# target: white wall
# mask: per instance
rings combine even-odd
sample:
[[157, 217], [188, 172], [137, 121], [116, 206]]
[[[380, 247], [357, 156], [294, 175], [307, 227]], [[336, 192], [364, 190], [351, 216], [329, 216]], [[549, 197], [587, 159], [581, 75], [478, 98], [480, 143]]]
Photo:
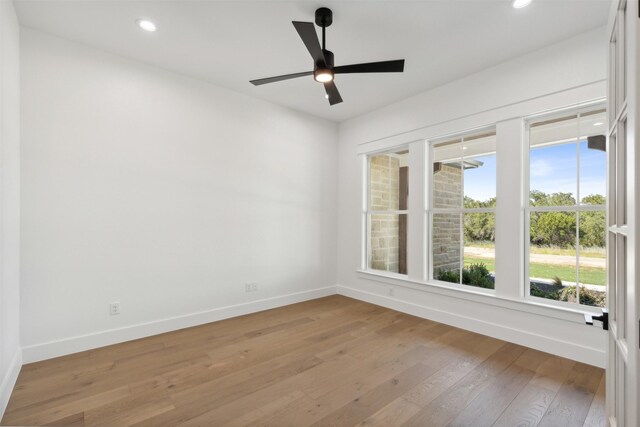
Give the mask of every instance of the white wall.
[[20, 212], [20, 85], [19, 52], [19, 27], [12, 2], [0, 1], [0, 419], [4, 411], [21, 365], [19, 315], [20, 303], [20, 251], [19, 246]]
[[[336, 279], [337, 128], [335, 124], [33, 30], [22, 29], [22, 273], [23, 283], [22, 336], [25, 363], [123, 340], [333, 293]], [[113, 300], [121, 302], [121, 315], [110, 317], [108, 307]], [[244, 282], [258, 282], [259, 292], [245, 293]]]
[[[606, 335], [601, 329], [585, 326], [582, 316], [576, 312], [561, 311], [523, 302], [519, 296], [506, 292], [498, 298], [461, 292], [420, 283], [391, 279], [357, 272], [361, 264], [361, 208], [362, 162], [358, 154], [403, 143], [408, 143], [499, 122], [511, 124], [510, 129], [515, 129], [513, 144], [522, 143], [521, 126], [511, 126], [524, 116], [606, 96], [606, 39], [604, 29], [599, 29], [499, 65], [357, 118], [341, 123], [339, 131], [338, 289], [340, 293], [551, 352], [597, 365], [604, 366]], [[410, 200], [410, 229], [422, 236], [424, 211]], [[422, 237], [409, 238], [409, 261], [417, 259], [421, 263]], [[517, 291], [521, 289], [517, 266], [511, 266], [515, 279], [511, 287]], [[421, 188], [413, 186], [411, 199], [421, 201]], [[518, 175], [510, 185], [519, 186]], [[512, 258], [521, 259], [516, 252]]]

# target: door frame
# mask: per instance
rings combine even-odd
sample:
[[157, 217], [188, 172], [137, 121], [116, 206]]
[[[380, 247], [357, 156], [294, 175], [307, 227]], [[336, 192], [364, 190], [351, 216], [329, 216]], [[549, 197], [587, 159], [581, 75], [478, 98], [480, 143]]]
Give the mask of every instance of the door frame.
[[640, 96], [638, 87], [640, 22], [640, 0], [613, 0], [607, 30], [609, 50], [607, 63], [608, 101], [608, 131], [607, 136], [608, 150], [608, 210], [607, 214], [609, 263], [608, 268], [608, 296], [607, 301], [610, 317], [610, 326], [608, 334], [606, 395], [609, 424], [615, 427], [640, 426], [640, 417], [637, 403], [640, 396], [639, 364], [640, 360], [640, 301], [636, 273], [640, 265], [638, 214], [640, 213], [640, 187], [637, 183], [640, 176], [640, 150], [637, 146], [639, 130], [638, 116]]

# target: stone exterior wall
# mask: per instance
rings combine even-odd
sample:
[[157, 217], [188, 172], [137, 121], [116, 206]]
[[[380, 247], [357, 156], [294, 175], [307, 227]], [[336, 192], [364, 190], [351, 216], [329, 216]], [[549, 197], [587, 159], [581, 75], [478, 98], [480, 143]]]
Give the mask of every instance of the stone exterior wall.
[[[433, 217], [432, 242], [433, 252], [433, 271], [435, 276], [439, 270], [459, 270], [461, 266], [461, 252], [460, 248], [461, 238], [460, 228], [461, 224], [460, 214], [455, 213], [435, 213]], [[462, 168], [441, 163], [441, 169], [433, 174], [433, 198], [434, 208], [461, 208], [462, 186]]]
[[[399, 272], [399, 223], [397, 215], [380, 215], [372, 214], [369, 238], [370, 245], [369, 266], [373, 269], [394, 272]], [[399, 181], [400, 161], [396, 156], [386, 155], [378, 155], [370, 158], [370, 210], [399, 210]], [[457, 270], [461, 268], [460, 233], [461, 218], [459, 214], [434, 214], [432, 235], [433, 243], [433, 260], [434, 274], [441, 270]], [[461, 207], [462, 171], [459, 167], [443, 164], [438, 172], [434, 173], [433, 180], [434, 192], [433, 192], [434, 208], [456, 208]]]
[[[378, 215], [372, 214], [369, 240], [370, 244], [369, 265], [372, 269], [394, 272], [399, 272], [399, 223], [397, 215]], [[398, 210], [399, 192], [399, 176], [400, 162], [397, 157], [386, 155], [371, 156], [370, 163], [370, 210]]]

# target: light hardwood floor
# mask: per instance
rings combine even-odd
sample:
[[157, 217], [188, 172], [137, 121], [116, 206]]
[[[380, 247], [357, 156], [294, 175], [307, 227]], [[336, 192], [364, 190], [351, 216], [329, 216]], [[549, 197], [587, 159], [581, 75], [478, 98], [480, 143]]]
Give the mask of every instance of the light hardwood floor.
[[340, 296], [333, 296], [23, 366], [2, 424], [7, 425], [124, 426], [231, 426], [254, 425], [285, 426], [563, 426], [604, 426], [604, 377], [602, 369]]

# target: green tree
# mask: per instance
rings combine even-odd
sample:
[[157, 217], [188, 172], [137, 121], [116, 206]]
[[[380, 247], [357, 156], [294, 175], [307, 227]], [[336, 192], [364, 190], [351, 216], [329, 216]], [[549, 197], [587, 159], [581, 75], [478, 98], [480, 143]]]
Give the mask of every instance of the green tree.
[[598, 194], [592, 194], [594, 195], [585, 196], [582, 200], [582, 204], [587, 205], [601, 205], [605, 206], [606, 202], [605, 196]]
[[559, 193], [554, 193], [549, 196], [548, 201], [549, 206], [576, 206], [576, 200], [571, 193], [557, 192]]
[[[470, 241], [495, 241], [495, 214], [491, 213], [468, 213], [464, 215], [464, 224], [465, 240]], [[494, 208], [496, 205], [496, 198], [491, 198], [485, 201], [479, 201], [465, 195], [464, 200], [464, 208]]]
[[537, 217], [535, 230], [531, 230], [536, 233], [531, 235], [531, 242], [538, 245], [555, 245], [564, 247], [569, 246], [574, 246], [576, 238], [576, 215], [572, 212], [538, 212]]
[[[530, 242], [535, 245], [548, 246], [575, 247], [576, 241], [576, 212], [561, 211], [559, 212], [532, 212], [530, 216]], [[580, 212], [579, 237], [581, 246], [590, 247], [605, 247], [606, 226], [605, 213], [601, 211], [592, 211], [590, 212]], [[464, 217], [464, 225], [465, 241], [495, 241], [495, 214], [489, 213], [466, 213]], [[530, 193], [530, 206], [576, 206], [576, 200], [571, 193], [560, 192], [549, 194], [533, 189]], [[492, 198], [481, 202], [465, 195], [464, 202], [465, 208], [492, 208], [496, 206], [496, 199]], [[582, 205], [602, 206], [607, 201], [603, 195], [594, 194], [583, 197], [581, 201]]]
[[[588, 247], [604, 247], [606, 244], [606, 216], [604, 211], [580, 212], [579, 233], [581, 246]], [[605, 196], [598, 194], [594, 194], [582, 198], [582, 205], [596, 205], [603, 206], [607, 203]]]
[[491, 213], [466, 213], [464, 216], [464, 222], [465, 240], [470, 241], [495, 241], [495, 214]]
[[533, 206], [548, 206], [549, 204], [548, 200], [549, 198], [547, 194], [541, 191], [537, 190], [531, 190], [530, 195], [530, 205]]
[[491, 198], [485, 201], [479, 201], [472, 198], [468, 196], [464, 196], [464, 208], [496, 208], [496, 198]]

